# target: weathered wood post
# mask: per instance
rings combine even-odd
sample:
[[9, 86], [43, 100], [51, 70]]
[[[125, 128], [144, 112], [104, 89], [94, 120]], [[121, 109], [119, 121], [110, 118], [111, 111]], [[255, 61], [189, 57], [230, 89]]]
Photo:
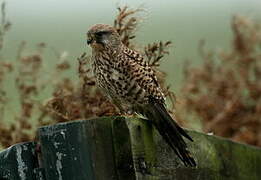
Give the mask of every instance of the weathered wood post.
[[83, 121], [78, 121], [40, 128], [39, 132], [40, 142], [42, 146], [43, 160], [47, 178], [56, 176], [62, 179], [117, 179], [147, 179], [165, 179], [169, 180], [178, 179], [243, 179], [257, 179], [261, 176], [261, 172], [257, 170], [259, 165], [261, 165], [261, 151], [257, 148], [240, 144], [221, 138], [191, 131], [187, 132], [195, 139], [193, 143], [188, 142], [189, 147], [199, 166], [195, 168], [185, 167], [158, 134], [156, 130], [145, 120], [132, 118], [114, 117], [112, 118], [101, 118]]
[[[117, 168], [116, 163], [121, 163], [120, 160], [115, 161], [115, 153], [120, 154], [119, 142], [121, 137], [114, 144], [114, 138], [112, 132], [112, 123], [116, 118], [98, 118], [100, 119], [81, 121], [76, 121], [69, 123], [63, 123], [53, 126], [47, 126], [39, 129], [39, 140], [41, 145], [43, 166], [45, 170], [46, 178], [52, 180], [80, 180], [87, 179], [85, 180], [104, 179], [118, 179], [118, 176], [123, 177], [131, 177], [131, 173], [125, 175], [121, 173], [121, 167]], [[127, 153], [124, 159], [125, 159], [131, 163], [131, 160], [127, 159], [126, 157], [131, 158], [130, 152], [125, 152]], [[113, 131], [116, 133], [117, 129]], [[116, 146], [117, 150], [114, 149]]]
[[[0, 180], [26, 180], [35, 179], [36, 175], [40, 173], [37, 171], [38, 167], [37, 163], [38, 164], [35, 152], [34, 150], [36, 146], [36, 143], [32, 142], [28, 142], [24, 143], [20, 143], [10, 147], [4, 151], [0, 153]], [[40, 176], [38, 179], [40, 180]]]
[[[25, 174], [28, 180], [101, 180], [183, 180], [198, 179], [203, 180], [236, 179], [243, 180], [248, 179], [253, 180], [257, 180], [261, 179], [261, 149], [254, 147], [233, 142], [229, 140], [192, 131], [187, 131], [194, 139], [193, 143], [188, 142], [189, 148], [197, 162], [198, 166], [194, 168], [186, 167], [181, 162], [167, 145], [148, 121], [134, 118], [114, 117], [105, 117], [96, 119], [68, 122], [49, 126], [41, 127], [38, 132], [39, 142], [41, 149], [41, 154], [36, 155], [35, 150], [36, 142], [15, 145], [0, 153], [0, 180], [24, 180]], [[23, 163], [17, 163], [23, 158]]]

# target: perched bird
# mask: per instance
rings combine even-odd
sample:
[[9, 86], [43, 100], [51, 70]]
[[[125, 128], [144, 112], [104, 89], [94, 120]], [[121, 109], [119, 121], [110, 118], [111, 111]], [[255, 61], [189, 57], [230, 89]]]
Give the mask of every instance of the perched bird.
[[196, 166], [196, 162], [187, 150], [187, 146], [182, 136], [183, 136], [192, 141], [192, 139], [172, 118], [167, 111], [165, 105], [165, 98], [153, 70], [149, 66], [146, 60], [143, 56], [135, 51], [128, 48], [122, 43], [119, 35], [115, 29], [109, 25], [101, 24], [96, 24], [90, 28], [90, 29], [87, 33], [87, 43], [92, 47], [92, 56], [91, 58], [93, 71], [98, 85], [102, 90], [112, 101], [119, 109], [121, 112], [136, 113], [141, 114], [150, 120], [163, 138], [183, 162], [187, 166]]

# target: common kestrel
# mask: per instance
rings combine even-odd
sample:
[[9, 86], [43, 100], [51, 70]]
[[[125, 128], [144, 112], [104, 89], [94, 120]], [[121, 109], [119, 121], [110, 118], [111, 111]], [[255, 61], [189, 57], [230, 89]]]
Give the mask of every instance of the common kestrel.
[[87, 42], [92, 48], [92, 65], [97, 84], [102, 90], [122, 112], [133, 112], [141, 114], [150, 120], [163, 138], [183, 162], [187, 166], [196, 166], [196, 162], [187, 150], [187, 146], [182, 136], [183, 136], [192, 141], [192, 139], [172, 118], [167, 111], [165, 105], [165, 98], [153, 70], [149, 67], [145, 58], [140, 54], [135, 51], [128, 48], [122, 43], [119, 35], [115, 29], [109, 25], [101, 24], [96, 24], [90, 28], [87, 34]]

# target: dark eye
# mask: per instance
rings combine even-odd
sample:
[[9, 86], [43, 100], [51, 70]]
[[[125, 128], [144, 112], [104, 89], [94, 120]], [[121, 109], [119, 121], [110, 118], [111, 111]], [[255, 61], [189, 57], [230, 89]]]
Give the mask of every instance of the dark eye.
[[107, 34], [111, 34], [110, 33], [109, 31], [98, 31], [100, 32], [96, 32], [95, 35], [98, 37], [100, 37]]

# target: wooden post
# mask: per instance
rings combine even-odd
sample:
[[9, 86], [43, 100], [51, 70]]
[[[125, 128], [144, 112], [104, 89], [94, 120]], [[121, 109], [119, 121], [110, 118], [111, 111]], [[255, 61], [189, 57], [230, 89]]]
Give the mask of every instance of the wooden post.
[[44, 167], [46, 171], [47, 179], [68, 179], [92, 179], [105, 180], [109, 179], [126, 180], [136, 179], [139, 180], [160, 180], [162, 179], [167, 180], [180, 179], [184, 180], [193, 179], [200, 179], [204, 180], [215, 179], [260, 179], [261, 173], [257, 168], [261, 163], [261, 149], [233, 142], [229, 140], [222, 138], [192, 131], [187, 131], [194, 139], [193, 143], [187, 141], [188, 146], [198, 165], [196, 168], [185, 167], [168, 145], [166, 144], [158, 133], [148, 121], [134, 118], [114, 117], [107, 117], [89, 120], [70, 122], [42, 128], [39, 131], [40, 142], [42, 147]]
[[[110, 180], [122, 178], [123, 179], [130, 179], [134, 173], [133, 169], [129, 163], [132, 163], [131, 156], [130, 142], [127, 135], [128, 131], [126, 124], [122, 129], [112, 128], [112, 122], [123, 118], [117, 117], [114, 118], [108, 117], [82, 121], [75, 121], [68, 123], [63, 123], [52, 126], [48, 126], [40, 128], [38, 133], [41, 146], [42, 154], [43, 167], [45, 170], [47, 180], [92, 180]], [[112, 133], [113, 132], [118, 135], [114, 137]], [[126, 147], [123, 146], [125, 142]]]
[[[149, 180], [154, 179], [163, 180], [180, 180], [201, 179], [199, 180], [240, 179], [244, 180], [247, 179], [256, 180], [261, 179], [261, 173], [260, 169], [261, 161], [261, 149], [256, 147], [251, 146], [234, 142], [230, 140], [212, 135], [208, 135], [193, 131], [187, 131], [194, 140], [194, 142], [190, 142], [186, 140], [188, 147], [195, 158], [198, 166], [194, 168], [189, 167], [185, 167], [172, 150], [164, 141], [155, 129], [151, 127], [151, 124], [147, 121], [140, 119], [127, 119], [131, 138], [132, 151], [136, 173], [136, 179], [141, 180]], [[139, 168], [143, 166], [143, 170]]]
[[37, 167], [37, 159], [35, 154], [35, 150], [36, 144], [33, 142], [25, 142], [27, 143], [22, 143], [14, 145], [5, 150], [1, 152], [0, 153], [0, 180], [33, 180], [35, 176], [36, 175], [34, 171]]
[[0, 180], [98, 180], [186, 180], [195, 179], [206, 180], [233, 179], [244, 180], [246, 179], [257, 180], [261, 179], [261, 173], [260, 169], [261, 161], [261, 149], [256, 147], [233, 142], [227, 139], [192, 131], [187, 132], [193, 137], [194, 142], [187, 142], [189, 148], [197, 163], [197, 167], [193, 168], [189, 167], [185, 167], [168, 145], [166, 144], [158, 133], [148, 121], [142, 119], [118, 117], [106, 117], [89, 120], [76, 121], [49, 126], [41, 127], [38, 132], [39, 142], [41, 149], [41, 154], [35, 155], [36, 142], [18, 144], [0, 152]]

